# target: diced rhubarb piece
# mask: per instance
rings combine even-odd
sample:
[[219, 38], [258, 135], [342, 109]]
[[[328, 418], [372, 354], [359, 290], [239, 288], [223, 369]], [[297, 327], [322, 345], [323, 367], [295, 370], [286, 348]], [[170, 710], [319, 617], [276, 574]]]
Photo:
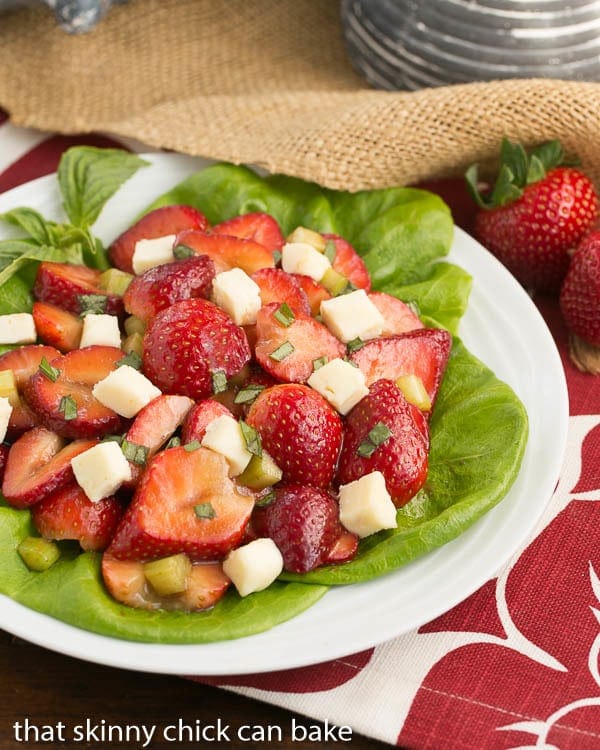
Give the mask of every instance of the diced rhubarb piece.
[[367, 269], [363, 260], [350, 243], [338, 235], [324, 233], [325, 239], [333, 243], [335, 253], [331, 262], [334, 269], [343, 276], [356, 287], [370, 291], [371, 285], [371, 280]]
[[199, 255], [208, 255], [214, 263], [216, 274], [238, 267], [250, 275], [262, 268], [274, 267], [273, 253], [264, 246], [252, 240], [229, 236], [196, 231], [186, 231], [181, 233], [176, 237], [175, 246], [181, 245], [189, 248]]
[[11, 506], [18, 508], [28, 507], [41, 500], [52, 492], [65, 486], [73, 481], [73, 471], [71, 465], [71, 459], [94, 445], [95, 441], [79, 440], [65, 445], [65, 440], [55, 433], [43, 427], [35, 427], [23, 435], [11, 446], [6, 463], [2, 487], [2, 493]]
[[79, 347], [83, 326], [83, 322], [81, 318], [56, 305], [42, 302], [34, 302], [32, 312], [39, 338], [46, 344], [52, 346], [65, 353]]
[[263, 268], [253, 274], [252, 278], [260, 288], [260, 295], [263, 306], [275, 302], [287, 304], [294, 313], [307, 315], [311, 315], [311, 308], [306, 294], [297, 281], [297, 277], [277, 268]]
[[423, 328], [424, 324], [408, 304], [391, 295], [380, 292], [373, 292], [368, 295], [370, 300], [374, 303], [383, 317], [385, 324], [381, 335], [386, 336], [402, 334], [414, 330]]
[[115, 315], [123, 314], [123, 302], [120, 296], [107, 294], [101, 287], [101, 271], [86, 266], [48, 261], [43, 261], [39, 265], [33, 289], [34, 297], [39, 301], [55, 305], [77, 315], [87, 310], [87, 302], [91, 297], [94, 304], [99, 306], [94, 311]]
[[271, 251], [280, 250], [284, 243], [284, 238], [278, 223], [271, 215], [263, 212], [253, 212], [234, 217], [213, 226], [210, 231], [215, 234], [225, 235], [252, 240], [264, 246]]
[[60, 557], [61, 553], [59, 547], [53, 542], [47, 539], [41, 537], [27, 536], [19, 544], [17, 548], [18, 553], [29, 570], [37, 572], [42, 572], [48, 570]]

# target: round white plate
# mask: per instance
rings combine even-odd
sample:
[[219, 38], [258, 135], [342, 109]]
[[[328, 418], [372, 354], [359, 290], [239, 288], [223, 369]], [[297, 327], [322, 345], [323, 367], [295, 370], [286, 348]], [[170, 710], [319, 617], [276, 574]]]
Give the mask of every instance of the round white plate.
[[[466, 346], [514, 389], [526, 407], [530, 422], [530, 436], [519, 476], [505, 499], [459, 538], [395, 572], [374, 581], [330, 590], [317, 604], [295, 618], [264, 633], [231, 641], [200, 645], [169, 645], [134, 643], [93, 634], [35, 612], [1, 596], [0, 627], [26, 640], [68, 655], [116, 667], [161, 673], [220, 675], [271, 671], [308, 665], [355, 653], [415, 629], [450, 609], [494, 576], [530, 535], [549, 500], [557, 482], [565, 448], [568, 417], [568, 399], [563, 369], [554, 342], [541, 316], [525, 292], [499, 262], [465, 233], [457, 229], [449, 259], [467, 270], [475, 279], [469, 307], [459, 331]], [[107, 242], [126, 228], [145, 205], [208, 162], [177, 155], [149, 155], [152, 166], [140, 170], [106, 206], [95, 230]], [[20, 205], [33, 207], [49, 218], [60, 218], [60, 201], [54, 176], [48, 176], [22, 186], [0, 196], [0, 212]]]

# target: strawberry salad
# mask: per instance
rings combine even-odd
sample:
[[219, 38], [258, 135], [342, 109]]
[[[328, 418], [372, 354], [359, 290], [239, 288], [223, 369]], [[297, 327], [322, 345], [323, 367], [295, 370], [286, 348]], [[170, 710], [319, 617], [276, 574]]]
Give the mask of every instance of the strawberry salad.
[[[265, 595], [287, 600], [278, 615], [282, 620], [313, 604], [332, 583], [350, 583], [378, 576], [460, 532], [441, 519], [459, 499], [464, 503], [454, 527], [465, 527], [481, 513], [481, 487], [488, 481], [490, 507], [504, 495], [517, 472], [526, 438], [526, 417], [515, 395], [470, 355], [442, 324], [377, 281], [367, 261], [342, 233], [281, 218], [246, 201], [216, 222], [213, 207], [187, 201], [188, 186], [149, 210], [102, 252], [87, 223], [59, 225], [34, 216], [47, 235], [75, 237], [75, 245], [28, 246], [17, 259], [29, 262], [30, 309], [0, 314], [0, 412], [2, 493], [15, 554], [10, 592], [17, 599], [32, 575], [78, 585], [83, 575], [103, 588], [90, 596], [91, 625], [81, 603], [77, 614], [35, 602], [62, 618], [103, 632], [150, 640], [211, 640], [258, 631], [278, 621], [221, 627], [233, 607]], [[127, 610], [199, 612], [221, 626], [206, 634], [138, 629], [124, 630], [110, 601]], [[436, 443], [449, 455], [464, 440], [445, 428], [455, 408], [467, 435], [494, 446], [473, 470], [469, 450], [449, 470], [440, 459]], [[430, 281], [408, 285], [412, 302], [437, 292], [440, 274], [456, 286], [461, 272], [439, 263]], [[495, 439], [472, 405], [488, 398], [495, 409]], [[6, 217], [33, 236], [31, 209], [18, 209]], [[102, 156], [93, 150], [72, 149], [67, 159], [91, 159], [91, 171]], [[465, 510], [471, 491], [479, 498], [471, 518]], [[455, 290], [448, 309], [458, 307]]]

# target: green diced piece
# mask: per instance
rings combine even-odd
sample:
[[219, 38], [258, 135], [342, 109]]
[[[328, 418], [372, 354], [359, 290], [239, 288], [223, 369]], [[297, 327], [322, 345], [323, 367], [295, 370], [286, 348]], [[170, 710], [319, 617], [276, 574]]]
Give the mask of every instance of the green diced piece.
[[286, 239], [287, 243], [305, 243], [310, 245], [320, 252], [323, 253], [326, 247], [326, 240], [320, 233], [302, 226], [298, 226], [290, 233]]
[[40, 537], [33, 537], [29, 536], [22, 541], [17, 548], [19, 554], [28, 568], [33, 571], [42, 572], [50, 568], [59, 558], [61, 554], [58, 545], [50, 540]]
[[143, 567], [145, 577], [157, 594], [164, 596], [175, 595], [183, 592], [187, 589], [189, 575], [192, 569], [192, 563], [186, 554], [182, 553], [145, 563]]
[[259, 490], [273, 485], [280, 481], [282, 477], [282, 471], [277, 465], [270, 455], [263, 450], [261, 456], [253, 455], [250, 461], [244, 470], [237, 478], [240, 483], [252, 489]]
[[118, 296], [123, 296], [129, 285], [133, 279], [133, 275], [115, 268], [111, 268], [101, 273], [99, 280], [99, 288], [106, 292], [108, 294]]
[[[124, 338], [121, 349], [128, 355], [135, 354], [138, 359], [139, 363], [136, 369], [140, 369], [144, 349], [143, 344], [143, 335], [138, 332], [134, 332]], [[122, 364], [132, 364], [128, 361]]]
[[400, 376], [396, 381], [396, 384], [403, 393], [407, 401], [423, 411], [430, 411], [432, 407], [431, 400], [427, 391], [421, 378], [413, 374]]
[[124, 324], [125, 331], [128, 336], [136, 332], [142, 335], [145, 333], [146, 327], [146, 323], [141, 319], [136, 316], [132, 315], [125, 319]]
[[20, 399], [15, 377], [13, 370], [0, 370], [0, 397], [7, 398], [11, 406], [15, 407], [19, 405]]
[[320, 282], [327, 290], [331, 294], [334, 296], [338, 296], [344, 293], [348, 286], [348, 279], [331, 267], [327, 269]]

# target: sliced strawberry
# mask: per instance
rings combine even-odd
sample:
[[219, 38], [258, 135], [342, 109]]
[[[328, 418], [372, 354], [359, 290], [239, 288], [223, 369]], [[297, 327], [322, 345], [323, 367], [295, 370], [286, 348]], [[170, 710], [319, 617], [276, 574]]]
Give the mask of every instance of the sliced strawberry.
[[275, 489], [275, 499], [267, 505], [255, 509], [252, 521], [254, 530], [259, 536], [272, 538], [282, 555], [285, 569], [292, 572], [304, 573], [314, 569], [323, 563], [339, 532], [339, 510], [337, 502], [329, 492], [305, 484], [282, 486]]
[[114, 496], [104, 498], [98, 502], [91, 502], [77, 483], [72, 483], [51, 493], [31, 508], [32, 519], [39, 533], [47, 539], [60, 540], [66, 539], [78, 541], [83, 549], [98, 551], [105, 549], [110, 542], [117, 525], [123, 513], [123, 506]]
[[[147, 449], [146, 460], [150, 459], [183, 423], [194, 404], [192, 400], [186, 396], [170, 395], [163, 394], [155, 398], [139, 411], [124, 438], [129, 442]], [[143, 465], [129, 461], [132, 475], [130, 482], [125, 483], [129, 486], [135, 486], [143, 470]]]
[[150, 560], [182, 552], [197, 560], [222, 558], [240, 542], [254, 506], [254, 496], [229, 477], [227, 462], [223, 456], [204, 448], [189, 450], [182, 446], [161, 451], [151, 459], [139, 483], [133, 499], [116, 531], [109, 549], [110, 553], [119, 559]]
[[173, 205], [159, 208], [149, 212], [123, 233], [110, 245], [108, 252], [111, 263], [118, 268], [129, 273], [133, 273], [132, 260], [137, 242], [143, 239], [154, 239], [170, 235], [175, 235], [185, 230], [205, 230], [208, 226], [208, 222], [205, 216], [199, 211], [191, 206], [179, 205]]
[[359, 539], [356, 535], [342, 528], [340, 534], [327, 553], [322, 564], [339, 564], [347, 562], [353, 559], [357, 552]]
[[246, 421], [259, 432], [263, 446], [283, 472], [283, 482], [296, 484], [309, 481], [313, 486], [326, 487], [331, 483], [340, 451], [342, 436], [342, 422], [340, 416], [320, 394], [307, 386], [300, 384], [280, 384], [262, 391], [250, 407]]
[[102, 574], [105, 585], [112, 597], [123, 604], [132, 607], [152, 610], [156, 609], [198, 611], [212, 607], [223, 596], [230, 584], [230, 580], [223, 571], [221, 563], [194, 562], [188, 578], [186, 590], [180, 594], [165, 596], [160, 596], [145, 579], [143, 563], [135, 560], [119, 560], [107, 552], [102, 556]]
[[384, 319], [385, 325], [381, 335], [385, 336], [402, 334], [412, 330], [423, 328], [424, 324], [410, 306], [394, 296], [380, 292], [372, 292], [368, 296], [371, 301], [378, 309]]
[[17, 508], [25, 508], [41, 500], [52, 492], [65, 486], [74, 480], [71, 465], [71, 458], [95, 445], [95, 441], [81, 440], [66, 444], [60, 436], [43, 427], [36, 427], [22, 435], [11, 447], [6, 464], [2, 488], [2, 492], [8, 503]]
[[278, 223], [271, 215], [263, 212], [255, 212], [241, 215], [215, 225], [210, 229], [211, 233], [225, 235], [252, 240], [264, 246], [271, 251], [280, 250], [285, 241]]
[[263, 268], [252, 274], [252, 278], [260, 288], [260, 295], [263, 306], [273, 302], [287, 303], [294, 313], [311, 315], [311, 310], [307, 295], [300, 286], [296, 277], [278, 268]]
[[83, 327], [83, 319], [56, 305], [38, 301], [33, 304], [32, 312], [38, 337], [46, 344], [55, 347], [64, 353], [78, 348]]
[[156, 266], [133, 278], [124, 295], [123, 302], [127, 312], [145, 321], [153, 317], [156, 313], [178, 301], [196, 297], [209, 298], [212, 290], [212, 281], [215, 275], [214, 264], [208, 256], [194, 256], [177, 261]]
[[61, 355], [58, 349], [51, 346], [31, 344], [7, 352], [0, 356], [0, 370], [13, 370], [15, 381], [19, 397], [19, 402], [13, 405], [13, 410], [10, 416], [7, 434], [11, 440], [38, 424], [38, 419], [23, 397], [25, 387], [32, 375], [36, 373], [43, 358], [49, 361]]
[[239, 267], [250, 275], [262, 268], [274, 267], [273, 253], [264, 246], [252, 240], [224, 235], [212, 234], [199, 231], [184, 231], [177, 236], [176, 244], [188, 247], [200, 255], [208, 255], [213, 261], [217, 273]]
[[216, 418], [220, 416], [227, 415], [231, 416], [230, 410], [221, 403], [213, 399], [206, 399], [197, 403], [188, 413], [183, 424], [182, 429], [181, 438], [184, 445], [195, 440], [200, 442], [204, 436], [207, 426]]
[[341, 237], [335, 234], [323, 234], [324, 238], [333, 242], [335, 249], [335, 255], [332, 262], [333, 268], [351, 282], [355, 287], [364, 289], [369, 292], [371, 285], [371, 280], [367, 269], [363, 260], [350, 243]]
[[122, 297], [108, 294], [101, 288], [100, 283], [101, 271], [81, 265], [45, 261], [39, 264], [33, 289], [34, 297], [39, 301], [55, 305], [77, 315], [86, 309], [80, 298], [91, 295], [105, 297], [102, 311], [110, 314], [119, 315], [123, 313], [123, 302]]
[[114, 347], [96, 345], [74, 350], [48, 362], [55, 372], [50, 374], [40, 368], [30, 379], [25, 388], [26, 399], [44, 426], [67, 438], [100, 437], [109, 433], [121, 432], [122, 418], [95, 398], [92, 392], [94, 385], [105, 377], [117, 367], [116, 363], [125, 356], [121, 350]]
[[281, 323], [280, 303], [272, 303], [261, 308], [257, 316], [255, 355], [256, 359], [265, 371], [282, 381], [291, 382], [305, 382], [313, 372], [315, 361], [323, 358], [327, 361], [344, 356], [346, 351], [344, 345], [321, 323], [308, 315], [298, 314], [289, 319], [289, 324]]
[[358, 350], [353, 353], [350, 358], [364, 373], [368, 386], [382, 378], [395, 381], [402, 375], [416, 375], [421, 379], [433, 405], [437, 396], [449, 356], [452, 344], [451, 334], [442, 329], [423, 328], [405, 334], [372, 340], [367, 342]]
[[344, 427], [343, 448], [340, 456], [337, 479], [340, 484], [346, 484], [374, 471], [380, 471], [384, 476], [388, 491], [397, 507], [403, 505], [411, 499], [423, 485], [427, 476], [429, 443], [427, 423], [423, 413], [407, 402], [399, 388], [391, 380], [379, 380], [370, 387], [369, 392], [346, 416]]
[[2, 483], [4, 476], [6, 464], [10, 447], [7, 443], [2, 443], [0, 446], [0, 484]]
[[246, 336], [243, 329], [235, 324], [228, 315], [210, 301], [198, 298], [178, 302], [161, 311], [149, 322], [144, 338], [143, 368], [145, 373], [163, 392], [189, 396], [195, 399], [207, 398], [214, 392], [214, 376], [222, 374], [226, 380], [237, 374], [249, 360], [251, 355]]
[[323, 300], [331, 299], [332, 296], [324, 286], [310, 277], [305, 275], [296, 274], [294, 277], [307, 296], [312, 315], [315, 316], [320, 313], [320, 305]]

